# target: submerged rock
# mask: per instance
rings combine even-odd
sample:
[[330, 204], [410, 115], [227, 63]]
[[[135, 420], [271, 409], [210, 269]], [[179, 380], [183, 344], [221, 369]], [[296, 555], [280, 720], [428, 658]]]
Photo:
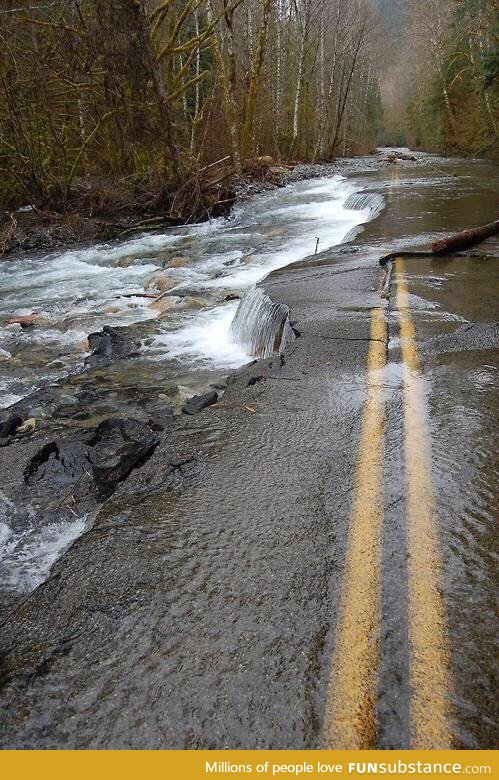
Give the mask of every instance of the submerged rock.
[[192, 296], [188, 295], [181, 298], [180, 304], [183, 308], [202, 309], [208, 305], [208, 301]]
[[189, 258], [182, 256], [175, 256], [168, 260], [167, 267], [173, 268], [177, 268], [186, 266], [189, 262]]
[[177, 286], [178, 286], [178, 280], [175, 280], [165, 274], [157, 273], [147, 279], [143, 288], [147, 291], [156, 290], [162, 293], [167, 292]]
[[139, 345], [131, 339], [118, 331], [108, 326], [104, 326], [102, 331], [89, 334], [88, 341], [92, 354], [86, 360], [87, 365], [96, 366], [109, 362], [114, 359], [121, 359], [136, 356], [139, 352]]
[[190, 415], [193, 415], [218, 402], [218, 395], [216, 391], [212, 391], [205, 394], [192, 397], [187, 400], [182, 408], [183, 413]]
[[174, 296], [164, 295], [159, 298], [150, 304], [149, 308], [157, 312], [161, 315], [166, 313], [176, 306], [181, 300], [181, 298]]
[[63, 403], [69, 403], [73, 402], [72, 397], [62, 392], [60, 388], [56, 386], [50, 386], [34, 392], [18, 401], [8, 409], [9, 414], [21, 415], [21, 422], [30, 418], [43, 418], [50, 417], [56, 408]]

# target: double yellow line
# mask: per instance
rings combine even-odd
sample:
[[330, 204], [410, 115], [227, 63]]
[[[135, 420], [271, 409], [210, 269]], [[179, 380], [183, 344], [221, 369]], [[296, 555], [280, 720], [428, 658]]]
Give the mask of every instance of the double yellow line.
[[[382, 537], [384, 513], [383, 481], [385, 410], [383, 370], [386, 366], [388, 333], [384, 309], [376, 308], [371, 313], [371, 339], [368, 360], [367, 384], [350, 522], [342, 596], [339, 613], [324, 730], [325, 747], [337, 749], [366, 749], [376, 747], [376, 706], [380, 647], [382, 550]], [[430, 452], [425, 400], [413, 322], [409, 306], [404, 262], [400, 258], [396, 263], [396, 304], [398, 310], [404, 369], [404, 416], [408, 582], [411, 702], [410, 707], [411, 748], [426, 749], [451, 747], [448, 707], [449, 681], [449, 655], [447, 647], [443, 600], [439, 588], [442, 564], [439, 549], [431, 475]]]

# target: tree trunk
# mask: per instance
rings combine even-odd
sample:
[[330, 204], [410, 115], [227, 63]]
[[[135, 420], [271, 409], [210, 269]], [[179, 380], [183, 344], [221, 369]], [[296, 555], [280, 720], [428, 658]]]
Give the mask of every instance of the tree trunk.
[[436, 255], [443, 255], [471, 247], [490, 237], [499, 234], [499, 219], [493, 222], [480, 227], [463, 231], [448, 238], [437, 241], [432, 244], [432, 252]]
[[277, 159], [281, 160], [281, 149], [282, 119], [283, 93], [283, 74], [284, 76], [283, 60], [283, 0], [277, 0], [276, 23], [276, 40], [277, 44], [275, 98], [275, 104], [274, 145]]
[[[215, 60], [218, 67], [218, 77], [222, 91], [225, 119], [228, 131], [234, 167], [236, 172], [240, 172], [242, 167], [240, 154], [237, 121], [237, 112], [233, 90], [232, 80], [228, 77], [222, 53], [220, 41], [215, 28], [214, 34], [215, 38], [214, 45]], [[208, 0], [207, 5], [207, 16], [209, 24], [213, 24], [215, 13], [213, 7], [212, 0]]]
[[289, 154], [292, 158], [297, 144], [299, 131], [299, 122], [303, 81], [304, 75], [305, 55], [307, 31], [308, 24], [304, 24], [301, 38], [297, 80], [294, 105], [293, 122], [293, 132], [291, 145]]
[[256, 99], [260, 83], [260, 78], [265, 52], [269, 17], [272, 0], [263, 0], [261, 21], [256, 50], [254, 56], [251, 72], [245, 116], [242, 143], [242, 152], [244, 160], [250, 155], [251, 150], [254, 118]]

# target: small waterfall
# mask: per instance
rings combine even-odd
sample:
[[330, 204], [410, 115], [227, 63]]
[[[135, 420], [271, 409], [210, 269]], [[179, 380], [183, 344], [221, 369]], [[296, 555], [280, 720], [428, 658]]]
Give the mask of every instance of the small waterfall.
[[286, 345], [295, 337], [289, 322], [289, 309], [285, 304], [274, 303], [260, 288], [255, 287], [246, 294], [240, 303], [229, 331], [229, 337], [235, 342], [245, 347], [250, 355], [263, 358], [270, 357], [273, 353], [282, 352]]
[[345, 208], [355, 210], [362, 210], [369, 209], [370, 213], [370, 219], [373, 219], [379, 215], [383, 209], [385, 204], [383, 197], [380, 194], [371, 192], [361, 192], [350, 195], [344, 205]]

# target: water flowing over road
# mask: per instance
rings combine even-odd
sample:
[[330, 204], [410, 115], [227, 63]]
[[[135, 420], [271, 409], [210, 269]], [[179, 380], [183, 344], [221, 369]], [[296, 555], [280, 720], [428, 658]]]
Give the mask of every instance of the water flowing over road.
[[[39, 388], [58, 383], [66, 389], [66, 400], [78, 403], [74, 392], [91, 381], [96, 388], [112, 389], [111, 408], [132, 394], [141, 401], [158, 394], [179, 407], [198, 386], [202, 388], [259, 355], [268, 356], [283, 341], [287, 308], [272, 304], [254, 285], [268, 273], [308, 255], [317, 244], [326, 248], [339, 243], [382, 208], [382, 197], [356, 199], [356, 185], [339, 176], [297, 182], [287, 188], [263, 194], [239, 206], [230, 218], [113, 244], [52, 253], [47, 256], [6, 260], [0, 266], [0, 322], [0, 344], [8, 358], [0, 367], [0, 407], [13, 404]], [[43, 515], [30, 503], [18, 512], [9, 498], [0, 492], [0, 536], [3, 540], [0, 565], [4, 588], [20, 593], [42, 581], [59, 554], [88, 526], [89, 517], [81, 516], [59, 523]], [[99, 365], [95, 372], [84, 371], [89, 352], [86, 335], [107, 325], [124, 328], [138, 340], [139, 350], [135, 360], [125, 365]], [[8, 323], [8, 318], [33, 314], [41, 319], [33, 327]], [[166, 294], [159, 304], [142, 294], [149, 288], [161, 290], [166, 281]], [[237, 319], [239, 298], [249, 293]]]
[[[33, 430], [6, 443], [0, 469], [3, 533], [0, 699], [3, 747], [74, 748], [477, 748], [495, 745], [494, 673], [497, 476], [495, 469], [498, 357], [496, 239], [463, 256], [404, 260], [403, 248], [420, 249], [442, 234], [493, 220], [497, 198], [493, 167], [480, 161], [438, 160], [421, 156], [416, 163], [378, 168], [358, 163], [349, 176], [303, 181], [242, 204], [229, 222], [187, 228], [106, 248], [82, 249], [36, 260], [9, 260], [2, 268], [11, 284], [1, 309], [5, 318], [22, 306], [51, 320], [30, 329], [4, 327], [2, 347], [13, 355], [5, 364], [5, 399], [29, 393], [35, 365], [42, 385], [47, 375], [61, 378], [51, 397], [20, 400], [22, 415], [38, 419]], [[112, 317], [139, 341], [136, 357], [82, 367], [83, 355], [61, 344], [112, 322]], [[144, 454], [112, 490], [96, 492], [95, 483], [118, 431]], [[134, 295], [158, 273], [175, 282], [164, 311], [152, 314], [147, 301]], [[215, 385], [218, 401], [198, 414], [166, 415], [165, 403], [179, 410], [188, 393]], [[386, 277], [376, 260], [388, 251], [401, 251]], [[229, 298], [250, 291], [243, 303]]]

